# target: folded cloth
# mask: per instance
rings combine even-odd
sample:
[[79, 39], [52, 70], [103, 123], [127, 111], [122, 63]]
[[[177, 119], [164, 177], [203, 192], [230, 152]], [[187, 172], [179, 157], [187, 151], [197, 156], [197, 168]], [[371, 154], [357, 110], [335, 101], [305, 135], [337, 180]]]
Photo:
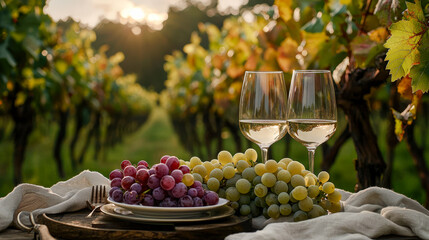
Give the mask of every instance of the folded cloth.
[[15, 219], [17, 214], [21, 211], [25, 211], [32, 212], [35, 217], [40, 214], [44, 213], [48, 213], [52, 214], [71, 211], [76, 211], [86, 207], [86, 201], [90, 200], [91, 192], [91, 187], [94, 185], [105, 185], [110, 188], [109, 180], [100, 173], [86, 170], [68, 180], [56, 183], [51, 188], [47, 188], [36, 185], [23, 183], [17, 186], [6, 196], [0, 199], [0, 231], [6, 229]]
[[253, 219], [252, 223], [254, 228], [263, 230], [249, 233], [241, 233], [229, 235], [225, 240], [254, 239], [260, 240], [268, 239], [370, 239], [379, 237], [385, 235], [416, 236], [422, 239], [429, 239], [429, 211], [417, 202], [403, 195], [387, 189], [376, 187], [372, 187], [356, 193], [351, 193], [341, 190], [343, 211], [300, 222], [293, 222], [292, 217], [283, 217], [276, 220], [270, 219], [267, 220], [262, 216]]

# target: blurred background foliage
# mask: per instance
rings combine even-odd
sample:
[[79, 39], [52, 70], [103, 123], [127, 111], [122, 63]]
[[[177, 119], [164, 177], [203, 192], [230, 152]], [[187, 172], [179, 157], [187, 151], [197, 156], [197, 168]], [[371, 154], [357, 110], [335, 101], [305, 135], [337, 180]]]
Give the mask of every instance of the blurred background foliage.
[[[362, 78], [354, 77], [371, 73], [375, 76], [387, 68], [376, 61], [385, 55], [387, 48], [396, 49], [385, 44], [398, 22], [422, 17], [404, 10], [419, 5], [424, 19], [426, 2], [415, 1], [416, 5], [408, 5], [403, 1], [390, 0], [368, 1], [358, 0], [304, 1], [250, 1], [241, 7], [239, 16], [222, 15], [213, 11], [216, 1], [211, 1], [203, 9], [190, 2], [185, 9], [170, 8], [163, 29], [156, 31], [145, 25], [138, 25], [142, 33], [133, 35], [132, 26], [104, 20], [93, 29], [88, 29], [70, 19], [56, 23], [43, 12], [44, 0], [21, 1], [1, 0], [0, 79], [0, 182], [0, 196], [7, 195], [16, 183], [23, 181], [47, 186], [87, 168], [106, 174], [118, 167], [121, 160], [128, 159], [136, 162], [142, 158], [153, 164], [165, 153], [186, 159], [196, 155], [205, 160], [215, 158], [218, 151], [224, 149], [234, 152], [242, 152], [248, 147], [257, 147], [242, 136], [238, 127], [237, 111], [242, 79], [245, 70], [283, 70], [288, 83], [293, 69], [331, 69], [337, 84], [337, 99], [349, 102], [347, 89], [352, 89], [357, 97], [344, 109], [363, 108], [368, 112], [369, 128], [359, 130], [373, 134], [380, 154], [374, 157], [381, 168], [376, 185], [392, 188], [423, 203], [427, 201], [427, 176], [428, 137], [425, 133], [428, 124], [426, 88], [413, 88], [413, 79], [408, 73], [423, 60], [418, 57], [410, 59], [408, 71], [403, 73], [398, 82], [390, 83], [390, 77], [371, 85], [363, 92], [359, 92]], [[316, 153], [316, 170], [329, 169], [336, 186], [354, 192], [356, 182], [360, 183], [357, 164], [361, 157], [355, 151], [360, 148], [350, 133], [354, 129], [348, 111], [339, 111], [338, 133]], [[306, 148], [287, 137], [272, 146], [271, 157], [278, 160], [287, 156], [306, 164]], [[416, 46], [426, 45], [426, 28]], [[366, 77], [374, 83], [376, 78]]]

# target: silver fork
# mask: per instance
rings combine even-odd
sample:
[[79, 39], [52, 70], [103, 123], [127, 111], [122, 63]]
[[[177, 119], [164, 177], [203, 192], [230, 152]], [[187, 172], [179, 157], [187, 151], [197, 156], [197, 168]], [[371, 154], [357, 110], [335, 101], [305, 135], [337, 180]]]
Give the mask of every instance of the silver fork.
[[90, 218], [96, 210], [97, 210], [106, 203], [107, 196], [106, 195], [106, 187], [102, 185], [94, 185], [96, 186], [92, 186], [91, 193], [91, 198], [89, 203], [87, 200], [87, 204], [92, 208], [92, 210], [86, 217], [86, 218]]

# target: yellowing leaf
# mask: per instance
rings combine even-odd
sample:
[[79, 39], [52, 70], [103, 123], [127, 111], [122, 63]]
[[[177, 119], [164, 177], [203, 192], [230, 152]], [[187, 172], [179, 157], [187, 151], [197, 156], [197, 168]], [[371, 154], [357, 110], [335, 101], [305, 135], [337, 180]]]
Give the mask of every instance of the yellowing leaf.
[[290, 72], [294, 69], [300, 68], [296, 59], [298, 44], [290, 38], [286, 38], [282, 43], [280, 47], [278, 48], [277, 61], [281, 69], [285, 72]]
[[292, 0], [275, 0], [274, 4], [278, 7], [280, 17], [286, 22], [290, 20], [292, 18], [293, 14], [293, 9], [291, 8], [292, 4]]
[[391, 36], [384, 45], [387, 48], [389, 48], [385, 60], [389, 61], [386, 68], [390, 70], [390, 74], [392, 75], [392, 81], [395, 81], [408, 74], [411, 68], [418, 59], [418, 52], [417, 48], [422, 35], [421, 32], [426, 27], [416, 20], [412, 19], [410, 20], [402, 20], [396, 23], [392, 24], [390, 28]]
[[26, 95], [25, 93], [21, 92], [20, 91], [17, 95], [14, 105], [15, 103], [15, 107], [16, 105], [17, 107], [23, 104], [24, 104], [25, 101], [27, 96]]
[[[429, 90], [429, 49], [425, 48], [419, 55], [419, 64], [412, 67], [410, 73], [410, 77], [412, 78], [412, 82], [411, 84], [413, 93], [419, 90], [420, 90], [424, 93], [428, 92]], [[429, 34], [427, 33], [424, 35], [428, 38], [429, 38]]]
[[408, 75], [404, 77], [399, 81], [397, 88], [398, 93], [405, 99], [411, 100], [413, 96], [412, 92], [411, 83], [412, 80]]
[[385, 42], [389, 34], [386, 28], [384, 27], [379, 27], [373, 30], [368, 33], [370, 40], [371, 40], [375, 42], [380, 43]]
[[340, 3], [344, 5], [348, 5], [353, 1], [351, 0], [340, 0]]

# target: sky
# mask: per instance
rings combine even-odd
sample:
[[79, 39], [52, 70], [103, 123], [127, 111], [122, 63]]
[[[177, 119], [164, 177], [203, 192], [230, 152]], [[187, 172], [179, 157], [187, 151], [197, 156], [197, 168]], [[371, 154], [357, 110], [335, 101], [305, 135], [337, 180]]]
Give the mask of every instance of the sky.
[[[44, 11], [52, 17], [56, 21], [61, 20], [65, 20], [70, 17], [90, 27], [95, 27], [101, 19], [105, 18], [114, 21], [119, 21], [124, 24], [145, 23], [155, 30], [162, 30], [162, 24], [168, 17], [167, 13], [170, 6], [174, 6], [182, 9], [185, 5], [184, 0], [95, 0], [48, 0]], [[229, 10], [231, 12], [237, 11], [241, 5], [246, 4], [249, 0], [218, 0], [218, 10], [222, 12]], [[203, 5], [208, 3], [208, 0], [193, 0], [193, 2]]]

